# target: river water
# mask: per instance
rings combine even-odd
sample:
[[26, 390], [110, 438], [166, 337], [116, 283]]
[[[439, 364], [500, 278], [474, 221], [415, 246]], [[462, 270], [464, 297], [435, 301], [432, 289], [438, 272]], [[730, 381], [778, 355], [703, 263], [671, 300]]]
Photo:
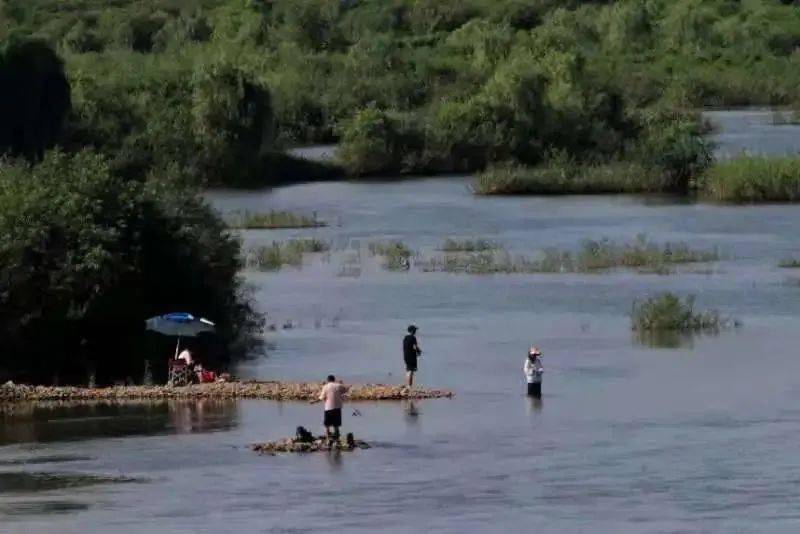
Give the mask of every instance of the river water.
[[[332, 243], [332, 252], [308, 258], [302, 268], [286, 268], [277, 273], [247, 273], [255, 301], [276, 329], [266, 334], [267, 352], [237, 369], [242, 377], [319, 379], [331, 372], [349, 382], [402, 380], [400, 341], [410, 321], [420, 326], [420, 385], [452, 388], [456, 398], [409, 403], [360, 403], [345, 411], [345, 428], [375, 445], [372, 449], [337, 455], [259, 457], [246, 448], [252, 442], [292, 435], [297, 424], [319, 431], [320, 406], [259, 401], [5, 406], [0, 427], [0, 533], [154, 532], [301, 532], [326, 528], [332, 532], [492, 532], [527, 529], [548, 532], [795, 532], [800, 524], [800, 463], [795, 447], [800, 440], [800, 272], [777, 268], [780, 260], [800, 253], [800, 209], [786, 205], [732, 207], [648, 197], [475, 198], [469, 191], [469, 177], [441, 177], [389, 183], [332, 183], [301, 185], [260, 192], [220, 191], [209, 195], [220, 211], [283, 209], [314, 213], [330, 226], [309, 230], [247, 231], [242, 236], [247, 248], [295, 236], [313, 236]], [[631, 273], [480, 275], [386, 271], [366, 249], [371, 240], [399, 239], [422, 255], [432, 255], [445, 237], [486, 238], [531, 255], [547, 247], [575, 249], [582, 240], [608, 238], [626, 244], [641, 234], [656, 242], [684, 242], [695, 248], [718, 250], [721, 260], [709, 266], [686, 266], [669, 275]], [[630, 303], [664, 290], [696, 295], [698, 307], [712, 307], [743, 322], [739, 329], [655, 346], [640, 343], [630, 334]], [[525, 351], [532, 342], [544, 349], [544, 398], [536, 403], [523, 396], [522, 367]], [[739, 128], [752, 118], [743, 113]]]

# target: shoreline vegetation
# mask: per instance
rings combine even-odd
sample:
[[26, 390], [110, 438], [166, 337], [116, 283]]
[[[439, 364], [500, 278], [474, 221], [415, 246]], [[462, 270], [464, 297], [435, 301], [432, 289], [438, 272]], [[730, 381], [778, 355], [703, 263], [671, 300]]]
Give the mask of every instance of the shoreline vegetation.
[[509, 164], [494, 166], [478, 174], [473, 185], [474, 192], [479, 195], [553, 195], [586, 194], [645, 193], [672, 191], [663, 173], [634, 162], [617, 162], [608, 164], [586, 165], [547, 165], [536, 167], [527, 167], [516, 164]]
[[740, 156], [714, 165], [707, 169], [699, 179], [700, 189], [705, 196], [713, 200], [734, 203], [775, 202], [793, 202], [800, 201], [800, 157], [789, 157]]
[[[256, 399], [280, 401], [310, 401], [316, 399], [323, 383], [300, 383], [273, 381], [249, 381], [245, 382], [226, 382], [175, 387], [161, 386], [122, 386], [91, 388], [68, 386], [63, 387], [49, 386], [11, 385], [0, 385], [0, 402], [59, 401], [107, 401], [116, 402], [146, 400], [245, 399]], [[415, 399], [451, 398], [454, 394], [449, 390], [431, 389], [415, 389], [411, 392], [404, 386], [377, 384], [356, 384], [351, 387], [347, 396], [350, 402], [367, 401], [382, 401]]]

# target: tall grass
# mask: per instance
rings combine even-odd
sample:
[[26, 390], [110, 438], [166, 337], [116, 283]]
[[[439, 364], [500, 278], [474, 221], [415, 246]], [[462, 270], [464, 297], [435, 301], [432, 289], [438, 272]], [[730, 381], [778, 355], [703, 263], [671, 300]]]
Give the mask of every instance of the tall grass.
[[555, 164], [536, 167], [527, 167], [507, 163], [491, 167], [478, 175], [474, 183], [474, 191], [481, 195], [504, 195], [523, 194], [550, 195], [573, 194], [633, 193], [661, 191], [665, 189], [667, 182], [662, 173], [634, 162], [619, 162], [615, 163], [593, 165]]
[[778, 157], [742, 156], [715, 165], [706, 170], [701, 178], [700, 185], [704, 194], [714, 200], [730, 202], [783, 202], [800, 200], [800, 157]]
[[301, 228], [312, 228], [325, 226], [324, 222], [318, 220], [316, 216], [311, 217], [286, 211], [272, 211], [264, 213], [256, 213], [245, 211], [244, 213], [236, 214], [229, 219], [228, 223], [231, 228], [242, 229], [278, 229]]
[[268, 271], [278, 270], [285, 265], [297, 267], [301, 266], [304, 254], [326, 252], [329, 248], [329, 244], [320, 240], [308, 238], [289, 240], [285, 242], [274, 242], [270, 245], [252, 248], [247, 255], [247, 265], [252, 268]]

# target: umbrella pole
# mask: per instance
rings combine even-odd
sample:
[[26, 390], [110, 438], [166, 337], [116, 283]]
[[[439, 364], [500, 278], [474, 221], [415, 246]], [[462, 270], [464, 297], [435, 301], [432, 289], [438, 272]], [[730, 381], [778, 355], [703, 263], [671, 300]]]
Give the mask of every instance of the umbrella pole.
[[179, 334], [177, 341], [175, 352], [175, 359], [177, 359], [179, 352], [181, 337]]

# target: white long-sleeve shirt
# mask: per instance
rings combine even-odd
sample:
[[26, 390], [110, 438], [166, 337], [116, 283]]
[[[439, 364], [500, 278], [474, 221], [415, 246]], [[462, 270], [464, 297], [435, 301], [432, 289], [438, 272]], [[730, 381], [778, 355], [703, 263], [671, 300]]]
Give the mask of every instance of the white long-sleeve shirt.
[[543, 367], [540, 358], [536, 357], [532, 361], [530, 357], [526, 357], [523, 368], [526, 378], [528, 383], [541, 383], [542, 379]]

